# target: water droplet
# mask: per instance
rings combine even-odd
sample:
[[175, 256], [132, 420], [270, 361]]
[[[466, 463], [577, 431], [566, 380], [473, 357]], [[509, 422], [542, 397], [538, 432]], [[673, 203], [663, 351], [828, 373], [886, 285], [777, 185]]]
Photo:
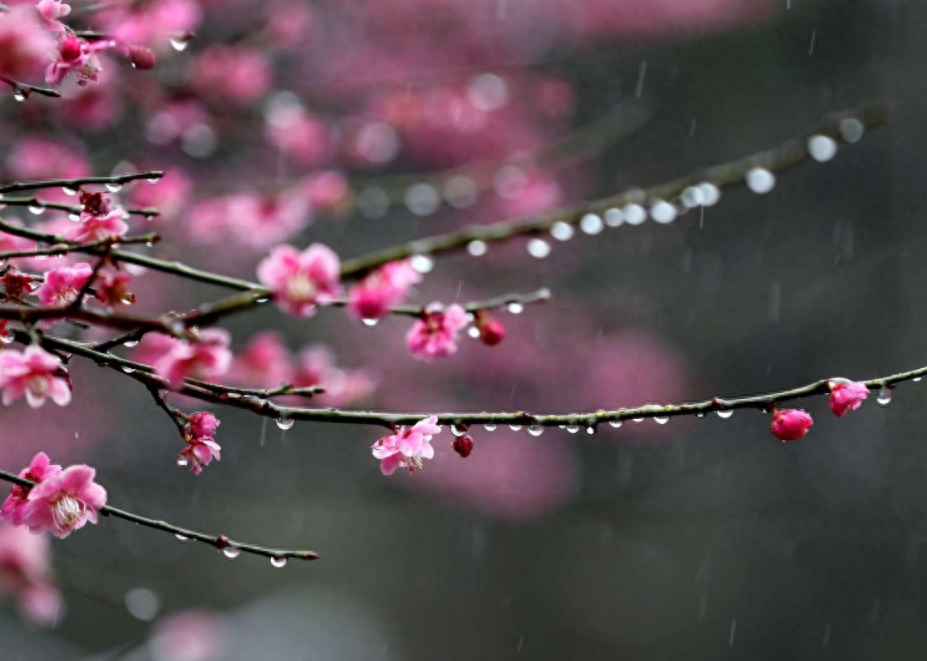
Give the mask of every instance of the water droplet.
[[745, 181], [749, 189], [755, 193], [760, 194], [765, 194], [771, 191], [775, 186], [776, 182], [776, 178], [774, 174], [765, 168], [756, 167], [747, 172]]
[[591, 235], [596, 235], [603, 231], [604, 225], [602, 218], [596, 214], [589, 213], [583, 216], [580, 222], [580, 229], [585, 233]]
[[275, 568], [282, 568], [286, 566], [287, 562], [287, 558], [283, 556], [275, 556], [270, 559], [271, 565]]
[[139, 342], [138, 340], [129, 340], [123, 343], [126, 348], [133, 348], [137, 346], [138, 346]]
[[410, 260], [410, 264], [415, 271], [422, 274], [427, 274], [434, 268], [434, 262], [432, 258], [426, 255], [420, 254], [411, 256]]
[[131, 374], [135, 372], [135, 369], [127, 366], [123, 366], [125, 367], [122, 367], [122, 371], [127, 374]]
[[181, 52], [187, 48], [189, 44], [189, 40], [184, 37], [171, 37], [169, 41], [171, 45], [174, 50]]
[[704, 206], [713, 206], [719, 202], [721, 194], [720, 189], [713, 183], [706, 182], [698, 185], [698, 187], [702, 196], [702, 200], [701, 204]]
[[594, 425], [590, 425], [586, 427], [586, 432], [588, 435], [592, 435], [596, 433], [596, 428]]
[[460, 437], [466, 434], [469, 428], [465, 425], [451, 424], [450, 429], [452, 433], [455, 437]]
[[6, 332], [0, 335], [0, 343], [7, 344], [11, 344], [14, 340], [14, 336], [10, 333]]
[[530, 425], [527, 429], [529, 434], [536, 437], [541, 435], [544, 431], [544, 428], [540, 425]]
[[36, 215], [40, 215], [45, 212], [45, 207], [40, 205], [28, 205], [28, 209], [32, 214]]
[[636, 423], [640, 423], [643, 422], [644, 418], [642, 417], [635, 417], [637, 418], [632, 418], [632, 421]]
[[624, 221], [624, 214], [620, 209], [614, 208], [609, 208], [605, 214], [605, 224], [609, 227], [619, 227]]
[[578, 432], [579, 430], [579, 425], [575, 424], [567, 424], [566, 429], [569, 433], [574, 434]]
[[178, 533], [179, 534], [175, 534], [175, 538], [179, 541], [183, 543], [187, 542], [189, 541], [189, 537], [183, 535]]
[[361, 320], [363, 324], [368, 327], [375, 327], [379, 322], [379, 318], [365, 318]]
[[80, 214], [78, 213], [69, 213], [67, 216], [70, 221], [74, 222], [78, 222], [80, 219]]
[[844, 140], [849, 143], [856, 143], [863, 137], [865, 130], [864, 124], [859, 120], [855, 118], [846, 118], [841, 121], [839, 125], [839, 129]]
[[286, 431], [293, 427], [294, 423], [294, 419], [284, 418], [277, 418], [276, 421], [277, 426], [282, 430]]
[[705, 413], [705, 412], [700, 411], [696, 413], [696, 417], [699, 418], [704, 418], [706, 414]]
[[654, 221], [663, 224], [668, 224], [674, 221], [677, 216], [677, 211], [674, 205], [664, 200], [655, 200], [650, 208], [650, 214]]
[[507, 308], [508, 312], [514, 315], [521, 314], [524, 310], [524, 305], [517, 302], [513, 302], [508, 304]]
[[522, 429], [522, 425], [518, 425], [512, 424], [514, 425], [509, 425], [509, 428], [513, 431], [518, 431]]
[[549, 244], [541, 238], [531, 238], [527, 244], [527, 250], [530, 255], [538, 259], [546, 258], [550, 253], [551, 249]]
[[15, 101], [20, 102], [24, 102], [27, 97], [25, 93], [18, 89], [13, 91], [13, 97]]
[[62, 188], [63, 193], [68, 196], [74, 196], [78, 193], [77, 189], [66, 186]]
[[122, 188], [122, 184], [115, 182], [105, 183], [105, 189], [111, 193], [118, 193]]
[[161, 177], [157, 176], [147, 177], [146, 181], [151, 184], [155, 184], [159, 182], [161, 178]]
[[183, 456], [178, 456], [176, 460], [176, 465], [180, 468], [185, 468], [190, 464], [187, 458]]
[[498, 427], [494, 424], [492, 423], [488, 423], [484, 425], [484, 429], [488, 432], [490, 432], [494, 431]]
[[623, 209], [624, 221], [631, 225], [641, 225], [647, 218], [647, 214], [645, 209], [639, 204], [628, 204]]
[[656, 416], [655, 418], [654, 416], [654, 421], [658, 424], [662, 425], [666, 424], [669, 420], [669, 416]]
[[732, 417], [735, 411], [731, 410], [719, 410], [715, 412], [719, 418], [724, 419], [728, 419]]
[[810, 156], [815, 160], [819, 162], [826, 162], [832, 159], [836, 156], [838, 148], [836, 141], [829, 136], [821, 135], [814, 135], [807, 140], [807, 149]]
[[480, 330], [475, 326], [470, 326], [467, 331], [469, 336], [474, 339], [480, 339]]
[[443, 186], [443, 194], [449, 205], [459, 209], [466, 208], [473, 205], [477, 201], [479, 193], [476, 185], [470, 178], [463, 176], [454, 176], [446, 181]]
[[887, 406], [891, 403], [892, 399], [892, 394], [891, 389], [884, 385], [880, 390], [877, 396], [877, 403], [882, 406]]
[[552, 225], [550, 232], [552, 237], [556, 240], [561, 241], [566, 241], [570, 239], [574, 236], [574, 227], [568, 223], [562, 221], [558, 221]]
[[232, 545], [227, 545], [221, 550], [224, 556], [229, 559], [234, 559], [238, 557], [241, 553], [241, 549], [239, 547]]
[[483, 241], [479, 240], [475, 240], [470, 242], [467, 246], [467, 250], [470, 255], [474, 257], [479, 257], [485, 255], [488, 249], [487, 244]]
[[623, 423], [621, 420], [612, 420], [608, 422], [610, 426], [617, 429], [621, 427]]
[[922, 381], [922, 377], [915, 377], [913, 380], [914, 383], [918, 383]]
[[694, 208], [703, 205], [703, 200], [704, 196], [700, 187], [696, 186], [690, 186], [685, 188], [680, 196], [681, 203], [687, 208]]

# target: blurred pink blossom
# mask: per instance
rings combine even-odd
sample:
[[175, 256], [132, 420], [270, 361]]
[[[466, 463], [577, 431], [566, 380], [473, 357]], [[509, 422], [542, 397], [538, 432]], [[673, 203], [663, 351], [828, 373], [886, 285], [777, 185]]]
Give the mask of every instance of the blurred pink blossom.
[[63, 18], [70, 14], [71, 10], [71, 6], [58, 0], [41, 0], [35, 5], [38, 12], [46, 29], [56, 32], [65, 32], [65, 26], [58, 19]]
[[43, 406], [47, 398], [51, 398], [54, 403], [60, 406], [66, 406], [71, 401], [71, 387], [65, 370], [59, 358], [36, 345], [30, 345], [22, 352], [12, 349], [0, 350], [0, 389], [3, 389], [2, 402], [7, 406], [24, 395], [30, 407], [37, 408]]
[[240, 46], [226, 46], [217, 44], [209, 47], [197, 55], [191, 62], [190, 76], [191, 82], [201, 95], [244, 106], [253, 104], [265, 95], [272, 82], [273, 71], [265, 55], [260, 51]]
[[0, 524], [0, 594], [8, 594], [16, 597], [20, 611], [26, 619], [36, 625], [51, 626], [60, 614], [62, 607], [62, 597], [52, 581], [51, 566], [51, 551], [48, 537], [43, 534], [33, 534], [24, 528], [4, 524]]
[[167, 381], [172, 388], [181, 386], [185, 378], [212, 380], [223, 376], [228, 370], [231, 363], [232, 356], [229, 346], [231, 338], [227, 330], [217, 328], [210, 328], [199, 331], [197, 341], [175, 340], [171, 348], [154, 364], [155, 372]]
[[155, 661], [217, 661], [226, 657], [232, 631], [225, 620], [214, 614], [203, 611], [187, 610], [159, 620], [149, 642], [149, 649]]
[[26, 81], [39, 75], [45, 67], [48, 57], [54, 46], [54, 41], [48, 32], [39, 25], [39, 15], [34, 7], [19, 5], [0, 14], [0, 76], [3, 76]]

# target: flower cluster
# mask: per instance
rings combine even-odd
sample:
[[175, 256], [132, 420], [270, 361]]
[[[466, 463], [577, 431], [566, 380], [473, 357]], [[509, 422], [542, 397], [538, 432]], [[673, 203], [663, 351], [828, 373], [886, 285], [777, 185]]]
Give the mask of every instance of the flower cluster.
[[193, 414], [189, 417], [183, 431], [183, 436], [187, 443], [186, 447], [179, 453], [176, 462], [179, 467], [184, 468], [189, 467], [196, 476], [202, 472], [203, 467], [210, 464], [213, 459], [219, 462], [221, 448], [213, 438], [220, 422], [214, 415], [208, 412], [202, 411]]
[[0, 509], [0, 520], [4, 520], [15, 526], [24, 526], [34, 533], [46, 531], [59, 538], [65, 538], [72, 532], [81, 528], [88, 522], [97, 523], [99, 510], [106, 504], [107, 495], [105, 489], [94, 481], [95, 470], [86, 465], [76, 465], [63, 469], [59, 465], [51, 464], [49, 457], [41, 451], [33, 459], [27, 467], [20, 472], [19, 476], [36, 484], [30, 487], [14, 485]]
[[[849, 411], [857, 410], [869, 394], [869, 389], [865, 384], [840, 378], [829, 381], [828, 386], [830, 391], [829, 400], [829, 405], [832, 411], [837, 417], [841, 417]], [[783, 442], [794, 441], [803, 438], [810, 430], [813, 425], [813, 417], [802, 409], [774, 409], [771, 430], [774, 435]]]

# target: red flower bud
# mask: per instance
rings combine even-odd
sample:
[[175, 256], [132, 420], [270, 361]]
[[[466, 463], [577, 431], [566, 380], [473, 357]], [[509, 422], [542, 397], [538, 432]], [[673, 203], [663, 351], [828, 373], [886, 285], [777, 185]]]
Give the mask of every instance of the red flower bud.
[[63, 61], [75, 61], [81, 54], [81, 40], [77, 37], [73, 35], [68, 35], [60, 42], [59, 47], [60, 56]]
[[484, 313], [477, 316], [477, 326], [480, 332], [480, 338], [487, 346], [494, 346], [500, 343], [505, 337], [505, 327], [500, 321]]
[[131, 61], [134, 67], [141, 70], [149, 70], [154, 68], [156, 60], [155, 55], [152, 50], [146, 47], [137, 45], [129, 45], [128, 48]]
[[456, 437], [452, 443], [452, 447], [463, 459], [469, 456], [473, 450], [474, 442], [471, 436], [464, 434], [464, 435]]

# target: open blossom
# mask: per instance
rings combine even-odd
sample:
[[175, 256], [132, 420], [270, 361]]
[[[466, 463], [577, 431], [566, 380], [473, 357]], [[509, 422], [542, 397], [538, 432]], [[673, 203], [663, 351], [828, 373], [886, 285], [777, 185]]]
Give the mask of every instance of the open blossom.
[[60, 406], [66, 406], [71, 400], [71, 389], [67, 374], [59, 358], [37, 346], [33, 345], [28, 347], [22, 352], [10, 349], [0, 351], [0, 387], [3, 391], [2, 402], [7, 405], [24, 395], [29, 405], [33, 408], [41, 407], [49, 397]]
[[[31, 488], [15, 484], [11, 489], [9, 495], [0, 507], [0, 520], [6, 521], [15, 526], [23, 525], [23, 514]], [[36, 483], [40, 483], [47, 477], [59, 473], [63, 468], [59, 465], [51, 464], [49, 457], [44, 452], [40, 452], [32, 459], [31, 464], [18, 473], [20, 477]]]
[[417, 320], [406, 336], [407, 348], [414, 357], [428, 361], [436, 358], [449, 356], [457, 351], [457, 336], [460, 330], [468, 324], [467, 312], [459, 305], [453, 304], [444, 311], [426, 312], [423, 319]]
[[76, 74], [78, 86], [84, 86], [91, 82], [97, 81], [102, 67], [96, 53], [112, 46], [113, 42], [106, 40], [90, 42], [70, 33], [59, 38], [57, 58], [47, 67], [45, 79], [48, 84], [61, 84], [70, 73]]
[[834, 380], [829, 383], [830, 391], [829, 404], [832, 411], [837, 417], [842, 417], [846, 412], [857, 410], [868, 396], [869, 390], [865, 384], [858, 382], [840, 381]]
[[177, 464], [181, 467], [190, 467], [194, 475], [200, 475], [203, 467], [211, 463], [212, 459], [219, 460], [221, 448], [213, 437], [220, 423], [214, 415], [204, 410], [191, 415], [186, 426], [184, 435], [187, 440], [187, 445], [180, 453], [177, 458]]
[[231, 379], [236, 383], [251, 387], [272, 388], [286, 382], [291, 382], [292, 374], [289, 352], [281, 336], [273, 331], [264, 331], [251, 338], [245, 348], [235, 356], [230, 373]]
[[774, 435], [782, 441], [793, 441], [798, 440], [805, 436], [813, 425], [813, 419], [806, 411], [799, 409], [786, 409], [773, 411], [773, 419], [771, 425], [771, 430]]
[[54, 623], [62, 604], [61, 595], [52, 583], [51, 565], [51, 551], [48, 537], [44, 535], [34, 535], [24, 528], [0, 524], [0, 595], [7, 594], [14, 596], [17, 600], [20, 612], [29, 621], [37, 625], [48, 626]]
[[320, 345], [310, 345], [299, 352], [290, 381], [295, 387], [306, 387], [318, 385], [324, 387], [326, 392], [312, 399], [320, 405], [337, 407], [346, 405], [366, 397], [373, 391], [376, 385], [375, 380], [368, 371], [362, 368], [352, 369], [338, 367], [334, 355], [327, 347]]
[[389, 263], [379, 268], [351, 287], [348, 294], [348, 311], [359, 319], [377, 319], [385, 315], [390, 307], [402, 301], [405, 297], [409, 288], [421, 281], [421, 276], [411, 265], [409, 259]]
[[66, 306], [76, 301], [79, 292], [85, 286], [92, 274], [93, 269], [89, 263], [82, 262], [69, 266], [59, 267], [48, 271], [45, 275], [45, 282], [34, 292], [42, 304], [47, 305]]
[[308, 317], [312, 315], [318, 303], [323, 303], [340, 293], [340, 259], [327, 245], [313, 244], [301, 252], [289, 245], [276, 246], [269, 256], [262, 260], [258, 266], [257, 273], [259, 280], [270, 289], [279, 308], [298, 317]]
[[442, 428], [437, 424], [437, 417], [432, 415], [418, 422], [410, 428], [401, 427], [395, 434], [381, 438], [372, 446], [373, 456], [381, 461], [381, 470], [384, 475], [391, 475], [400, 467], [406, 467], [410, 472], [423, 468], [423, 460], [434, 458], [434, 450], [431, 444], [432, 437], [440, 432]]
[[223, 376], [229, 369], [233, 357], [229, 348], [230, 340], [229, 333], [223, 329], [208, 329], [200, 331], [196, 341], [178, 340], [154, 365], [156, 374], [166, 379], [171, 387], [179, 387], [185, 378], [211, 380]]
[[21, 301], [23, 297], [31, 292], [34, 279], [31, 275], [20, 272], [15, 267], [5, 273], [0, 280], [3, 285], [5, 297], [10, 300]]
[[18, 5], [0, 14], [0, 75], [16, 79], [28, 79], [40, 74], [47, 61], [49, 52], [53, 49], [54, 41], [48, 31], [39, 25], [39, 19], [33, 7]]
[[47, 531], [59, 538], [65, 538], [73, 531], [82, 528], [88, 521], [95, 524], [98, 518], [97, 513], [106, 503], [107, 495], [105, 489], [94, 481], [95, 470], [87, 465], [75, 465], [48, 476], [29, 491], [27, 504], [23, 513], [23, 522], [33, 532]]
[[125, 221], [128, 217], [128, 212], [117, 206], [103, 215], [95, 215], [86, 211], [82, 212], [78, 222], [64, 237], [71, 241], [81, 243], [93, 242], [111, 238], [124, 236], [129, 228]]
[[58, 0], [41, 0], [36, 4], [36, 8], [46, 28], [54, 32], [64, 32], [66, 28], [59, 19], [65, 17], [71, 13], [71, 6]]
[[94, 288], [96, 297], [101, 302], [113, 307], [120, 305], [135, 303], [135, 296], [128, 288], [134, 277], [128, 272], [111, 268], [102, 268], [98, 273]]

